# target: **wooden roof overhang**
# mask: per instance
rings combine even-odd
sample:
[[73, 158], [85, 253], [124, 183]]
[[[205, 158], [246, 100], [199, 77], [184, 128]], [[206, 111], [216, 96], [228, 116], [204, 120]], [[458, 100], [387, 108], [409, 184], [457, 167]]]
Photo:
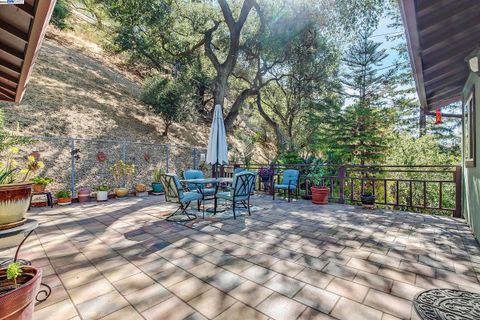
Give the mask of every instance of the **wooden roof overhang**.
[[480, 0], [398, 0], [405, 29], [410, 59], [413, 70], [417, 91], [422, 108], [427, 112], [454, 102], [461, 100], [461, 92], [469, 74], [469, 70], [464, 58], [480, 45]]
[[23, 4], [4, 4], [0, 5], [0, 100], [19, 103], [22, 98], [34, 65], [46, 31], [56, 0], [25, 0]]

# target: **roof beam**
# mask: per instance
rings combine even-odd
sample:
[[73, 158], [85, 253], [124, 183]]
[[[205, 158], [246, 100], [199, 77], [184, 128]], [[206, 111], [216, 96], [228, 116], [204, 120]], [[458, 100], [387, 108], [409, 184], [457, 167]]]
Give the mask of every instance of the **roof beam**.
[[17, 73], [20, 73], [22, 68], [9, 62], [5, 60], [0, 57], [0, 66], [2, 66], [13, 71]]
[[13, 95], [9, 92], [11, 91], [6, 90], [1, 87], [0, 88], [0, 93], [4, 95], [6, 97], [11, 99], [15, 99], [15, 95]]
[[23, 3], [25, 4], [15, 4], [15, 6], [27, 14], [31, 17], [33, 18], [35, 14], [35, 10], [34, 6], [31, 5], [27, 3]]
[[447, 100], [453, 98], [459, 94], [457, 93], [462, 91], [463, 85], [458, 85], [460, 86], [455, 86], [447, 87], [443, 89], [433, 93], [433, 95], [429, 98], [427, 98], [428, 103], [431, 104], [435, 103], [440, 102], [443, 100]]
[[478, 22], [478, 15], [472, 18], [464, 20], [460, 23], [455, 24], [446, 26], [441, 33], [435, 33], [434, 36], [426, 37], [422, 38], [422, 47], [427, 49], [437, 44], [445, 42], [445, 39], [448, 39], [448, 44], [458, 39], [465, 37], [465, 35], [478, 33], [480, 30], [480, 25]]
[[460, 72], [456, 74], [456, 75], [448, 77], [442, 77], [435, 79], [428, 84], [425, 81], [425, 84], [427, 91], [435, 91], [438, 86], [444, 87], [448, 87], [454, 85], [463, 85], [465, 81], [465, 76], [463, 72]]
[[21, 60], [24, 60], [24, 52], [11, 47], [8, 45], [4, 43], [0, 40], [0, 50], [1, 50]]
[[427, 27], [437, 22], [442, 22], [451, 18], [452, 16], [452, 12], [456, 14], [463, 11], [470, 9], [476, 5], [475, 1], [463, 0], [459, 1], [457, 0], [451, 1], [453, 0], [441, 1], [438, 0], [434, 1], [428, 1], [428, 7], [419, 11], [418, 16], [419, 24], [418, 22], [419, 30], [423, 30]]
[[444, 72], [437, 73], [433, 76], [428, 77], [428, 80], [425, 80], [424, 84], [428, 87], [436, 83], [445, 81], [446, 80], [453, 78], [451, 77], [458, 78], [456, 77], [463, 79], [465, 78], [465, 74], [454, 68], [450, 68]]
[[29, 41], [28, 40], [28, 34], [17, 28], [5, 22], [0, 19], [0, 29], [1, 29], [18, 38], [25, 42]]
[[15, 94], [16, 90], [16, 86], [13, 86], [9, 84], [3, 83], [5, 82], [0, 82], [0, 87], [1, 87], [12, 92], [12, 94]]
[[0, 77], [5, 79], [6, 80], [7, 80], [16, 84], [18, 84], [18, 80], [19, 80], [18, 78], [4, 72], [0, 70]]
[[425, 89], [423, 85], [423, 69], [422, 60], [420, 54], [420, 42], [417, 30], [418, 30], [416, 21], [415, 0], [401, 0], [399, 3], [401, 13], [404, 24], [409, 55], [410, 60], [412, 67], [416, 85], [417, 92], [421, 106], [425, 108], [427, 107], [427, 102]]

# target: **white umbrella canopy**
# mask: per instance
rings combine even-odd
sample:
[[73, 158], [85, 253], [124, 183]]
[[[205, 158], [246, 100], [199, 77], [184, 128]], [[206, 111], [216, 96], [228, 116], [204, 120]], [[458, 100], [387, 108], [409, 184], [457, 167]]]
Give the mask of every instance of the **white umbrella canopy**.
[[222, 111], [221, 105], [216, 105], [215, 108], [214, 113], [208, 144], [206, 159], [206, 163], [211, 165], [218, 164], [222, 165], [224, 164], [228, 164], [228, 153], [227, 144], [226, 133]]

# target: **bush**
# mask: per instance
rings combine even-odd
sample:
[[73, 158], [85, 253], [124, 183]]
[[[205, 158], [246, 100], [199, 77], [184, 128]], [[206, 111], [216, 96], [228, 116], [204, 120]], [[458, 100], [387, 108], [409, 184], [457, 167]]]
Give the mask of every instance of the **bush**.
[[34, 178], [33, 177], [32, 181], [34, 184], [43, 185], [45, 186], [53, 182], [54, 181], [53, 179], [48, 177], [43, 177], [39, 176]]
[[96, 191], [109, 191], [110, 187], [106, 185], [100, 185], [96, 187]]
[[183, 84], [179, 82], [175, 82], [159, 76], [155, 76], [145, 81], [141, 97], [142, 101], [151, 107], [154, 112], [160, 115], [166, 126], [162, 136], [167, 136], [170, 126], [175, 122], [179, 122], [188, 118], [188, 95]]
[[71, 13], [70, 9], [66, 0], [58, 0], [54, 8], [51, 19], [51, 23], [57, 27], [62, 30], [69, 28], [68, 19], [70, 17]]

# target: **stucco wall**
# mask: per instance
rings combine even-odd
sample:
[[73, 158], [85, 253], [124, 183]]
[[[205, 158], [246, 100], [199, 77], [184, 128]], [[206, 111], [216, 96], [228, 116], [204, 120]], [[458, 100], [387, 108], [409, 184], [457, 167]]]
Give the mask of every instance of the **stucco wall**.
[[[475, 104], [476, 108], [475, 115], [476, 143], [476, 166], [471, 168], [463, 167], [463, 174], [464, 178], [463, 183], [463, 201], [462, 208], [463, 216], [471, 227], [478, 241], [480, 241], [480, 76], [471, 73], [469, 78], [464, 88], [463, 97], [464, 103], [469, 96], [472, 90], [475, 90]], [[463, 133], [462, 135], [462, 142], [463, 140]]]

